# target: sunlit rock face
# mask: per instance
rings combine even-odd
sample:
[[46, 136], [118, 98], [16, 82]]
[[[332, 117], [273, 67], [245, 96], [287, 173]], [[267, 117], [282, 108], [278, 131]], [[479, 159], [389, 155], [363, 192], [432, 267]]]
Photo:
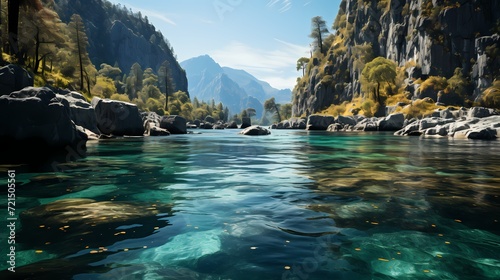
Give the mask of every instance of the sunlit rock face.
[[[72, 252], [106, 246], [127, 238], [142, 237], [152, 233], [155, 227], [165, 226], [167, 222], [158, 220], [158, 216], [169, 216], [172, 208], [168, 205], [156, 204], [142, 204], [129, 202], [97, 201], [90, 199], [76, 198], [74, 199], [64, 199], [32, 208], [21, 213], [20, 218], [22, 225], [22, 230], [19, 234], [19, 242], [34, 248], [44, 248], [49, 251], [54, 249]], [[132, 230], [123, 229], [123, 226], [137, 224]], [[35, 234], [40, 238], [28, 238]], [[93, 234], [100, 231], [99, 235]]]

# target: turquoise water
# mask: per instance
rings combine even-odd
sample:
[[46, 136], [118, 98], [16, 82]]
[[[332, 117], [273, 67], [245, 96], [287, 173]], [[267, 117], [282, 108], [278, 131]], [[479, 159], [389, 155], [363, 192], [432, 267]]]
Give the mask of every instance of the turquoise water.
[[[335, 134], [301, 131], [274, 131], [271, 136], [251, 137], [238, 135], [236, 131], [199, 131], [203, 134], [150, 138], [133, 138], [89, 143], [85, 157], [70, 157], [76, 161], [65, 162], [63, 157], [33, 166], [2, 166], [2, 181], [6, 182], [6, 169], [16, 169], [17, 188], [16, 213], [19, 218], [16, 233], [16, 274], [5, 271], [8, 266], [2, 258], [0, 275], [15, 279], [122, 279], [500, 279], [500, 147], [499, 142], [439, 140], [395, 137], [389, 134]], [[0, 257], [8, 254], [6, 234], [2, 229]]]

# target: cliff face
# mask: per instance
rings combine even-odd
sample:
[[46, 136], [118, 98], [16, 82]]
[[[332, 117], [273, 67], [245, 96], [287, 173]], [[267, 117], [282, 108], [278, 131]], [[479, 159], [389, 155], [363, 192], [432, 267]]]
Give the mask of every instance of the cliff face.
[[176, 85], [175, 90], [188, 91], [188, 84], [185, 71], [181, 68], [173, 53], [172, 49], [167, 40], [150, 24], [146, 18], [138, 18], [123, 7], [113, 5], [109, 2], [100, 0], [55, 0], [55, 9], [63, 21], [68, 22], [72, 14], [79, 14], [85, 23], [86, 32], [89, 39], [88, 51], [92, 63], [98, 67], [102, 63], [113, 65], [117, 64], [126, 74], [135, 62], [140, 64], [142, 69], [152, 68], [156, 73], [164, 61], [169, 62], [172, 77]]
[[[293, 115], [317, 112], [333, 104], [351, 100], [353, 96], [361, 93], [360, 80], [363, 63], [369, 62], [363, 60], [380, 56], [393, 60], [401, 67], [405, 66], [407, 90], [413, 99], [423, 97], [414, 81], [419, 79], [424, 80], [430, 76], [438, 76], [446, 78], [453, 76], [456, 68], [460, 68], [463, 76], [468, 81], [467, 98], [473, 101], [478, 99], [486, 88], [492, 85], [493, 81], [499, 77], [500, 59], [498, 52], [500, 45], [500, 1], [478, 0], [463, 0], [459, 1], [443, 0], [343, 0], [334, 24], [336, 33], [330, 38], [332, 42], [328, 53], [311, 61], [307, 78], [298, 83], [294, 91]], [[322, 79], [331, 74], [332, 82]]]

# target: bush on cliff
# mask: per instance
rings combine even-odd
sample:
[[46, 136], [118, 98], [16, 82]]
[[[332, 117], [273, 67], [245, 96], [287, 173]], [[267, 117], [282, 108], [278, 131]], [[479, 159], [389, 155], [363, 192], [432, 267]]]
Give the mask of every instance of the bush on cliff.
[[500, 81], [495, 81], [492, 86], [486, 89], [483, 93], [482, 97], [480, 101], [481, 106], [492, 108], [500, 109]]

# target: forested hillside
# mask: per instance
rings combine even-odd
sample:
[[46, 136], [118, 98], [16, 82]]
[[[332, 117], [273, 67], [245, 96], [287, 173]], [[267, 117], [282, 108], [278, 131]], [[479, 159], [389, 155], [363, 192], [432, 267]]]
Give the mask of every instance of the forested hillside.
[[182, 114], [190, 118], [193, 110], [187, 89], [187, 79], [184, 71], [179, 65], [167, 40], [143, 17], [138, 13], [134, 13], [122, 6], [116, 6], [106, 1], [57, 1], [47, 0], [11, 1], [1, 0], [1, 35], [2, 57], [0, 64], [14, 63], [27, 69], [33, 75], [35, 86], [50, 86], [58, 88], [65, 88], [82, 92], [89, 100], [94, 97], [108, 98], [135, 103], [141, 110], [154, 111], [161, 115], [166, 114]]
[[[479, 0], [468, 1], [460, 0], [343, 0], [333, 25], [329, 27], [322, 18], [312, 18], [311, 33], [315, 48], [311, 57], [301, 58], [297, 61], [297, 70], [303, 69], [303, 77], [299, 78], [294, 90], [293, 111], [296, 116], [319, 112], [334, 114], [345, 114], [384, 115], [386, 106], [396, 106], [395, 110], [403, 112], [411, 116], [421, 115], [443, 106], [467, 106], [478, 105], [500, 108], [500, 56], [500, 2]], [[413, 106], [403, 107], [409, 103]]]

